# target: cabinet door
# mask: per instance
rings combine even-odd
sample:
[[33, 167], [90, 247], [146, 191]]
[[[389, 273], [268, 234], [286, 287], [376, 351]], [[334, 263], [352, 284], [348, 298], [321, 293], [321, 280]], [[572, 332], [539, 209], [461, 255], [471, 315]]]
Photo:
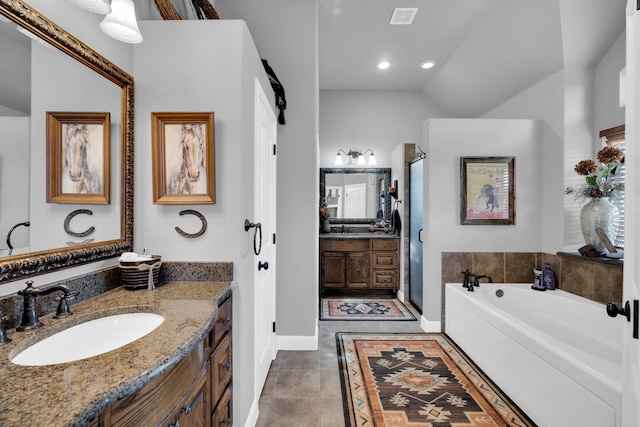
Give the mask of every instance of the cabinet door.
[[228, 427], [233, 424], [232, 417], [232, 403], [231, 399], [232, 391], [232, 387], [226, 388], [226, 390], [217, 406], [214, 411], [212, 417], [211, 423], [212, 427]]
[[369, 287], [370, 275], [370, 252], [351, 252], [346, 254], [345, 266], [346, 280], [346, 288], [365, 288]]
[[211, 398], [212, 406], [216, 405], [220, 399], [224, 391], [231, 382], [232, 375], [231, 342], [231, 333], [226, 336], [211, 355]]
[[321, 286], [327, 288], [345, 288], [345, 257], [343, 253], [333, 252], [323, 252], [321, 259]]
[[205, 371], [194, 385], [195, 385], [191, 392], [187, 395], [178, 408], [170, 417], [170, 421], [166, 425], [169, 427], [208, 427], [209, 415], [205, 403], [206, 387], [207, 383], [206, 378], [208, 371]]

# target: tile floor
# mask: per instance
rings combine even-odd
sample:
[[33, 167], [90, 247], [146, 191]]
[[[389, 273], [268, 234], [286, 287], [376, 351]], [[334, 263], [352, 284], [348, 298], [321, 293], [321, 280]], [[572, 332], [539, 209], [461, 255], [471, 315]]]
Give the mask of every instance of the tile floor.
[[[335, 332], [378, 332], [382, 333], [399, 332], [424, 332], [416, 321], [319, 321], [319, 348], [315, 351], [278, 351], [276, 358], [272, 363], [259, 403], [259, 415], [256, 427], [344, 427], [344, 420], [342, 398], [339, 378], [335, 337]], [[417, 318], [421, 317], [407, 304], [409, 308]]]

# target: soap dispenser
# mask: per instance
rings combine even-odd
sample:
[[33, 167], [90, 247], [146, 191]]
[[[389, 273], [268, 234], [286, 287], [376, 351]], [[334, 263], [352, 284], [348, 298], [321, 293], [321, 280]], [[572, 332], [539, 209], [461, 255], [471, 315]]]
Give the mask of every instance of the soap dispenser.
[[545, 268], [542, 273], [542, 279], [544, 286], [547, 290], [556, 290], [557, 286], [556, 276], [549, 263], [546, 263]]

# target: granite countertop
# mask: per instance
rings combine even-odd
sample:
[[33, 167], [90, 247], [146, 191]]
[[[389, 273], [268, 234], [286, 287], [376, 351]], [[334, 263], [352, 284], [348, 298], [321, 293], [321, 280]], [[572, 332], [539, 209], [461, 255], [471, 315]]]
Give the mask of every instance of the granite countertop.
[[397, 234], [387, 233], [385, 232], [380, 231], [376, 232], [360, 232], [330, 233], [323, 233], [319, 235], [321, 239], [360, 239], [367, 238], [394, 239], [398, 239], [401, 237]]
[[[230, 282], [198, 282], [177, 281], [162, 283], [152, 291], [143, 290], [133, 291], [118, 288], [88, 300], [71, 305], [72, 316], [64, 319], [53, 319], [52, 315], [42, 316], [43, 327], [34, 331], [20, 332], [10, 329], [7, 333], [12, 342], [0, 349], [0, 425], [4, 427], [33, 425], [52, 426], [84, 426], [115, 401], [136, 391], [175, 365], [203, 339], [215, 322], [217, 314], [217, 300], [231, 292]], [[130, 312], [151, 312], [163, 315], [165, 320], [158, 328], [138, 340], [112, 351], [86, 359], [57, 365], [31, 367], [15, 365], [8, 359], [41, 339], [74, 325], [97, 318]]]

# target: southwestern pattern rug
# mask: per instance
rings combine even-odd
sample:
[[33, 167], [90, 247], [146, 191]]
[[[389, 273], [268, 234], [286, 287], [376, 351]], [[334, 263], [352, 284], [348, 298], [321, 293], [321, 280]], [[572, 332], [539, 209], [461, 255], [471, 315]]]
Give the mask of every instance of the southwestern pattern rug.
[[322, 298], [321, 320], [406, 320], [416, 320], [413, 314], [405, 307], [403, 303], [396, 299], [350, 298]]
[[536, 426], [442, 334], [396, 334], [390, 335], [343, 333], [336, 333], [338, 357], [345, 413], [345, 426], [351, 427], [377, 426], [412, 427], [446, 427], [501, 426], [529, 427]]

